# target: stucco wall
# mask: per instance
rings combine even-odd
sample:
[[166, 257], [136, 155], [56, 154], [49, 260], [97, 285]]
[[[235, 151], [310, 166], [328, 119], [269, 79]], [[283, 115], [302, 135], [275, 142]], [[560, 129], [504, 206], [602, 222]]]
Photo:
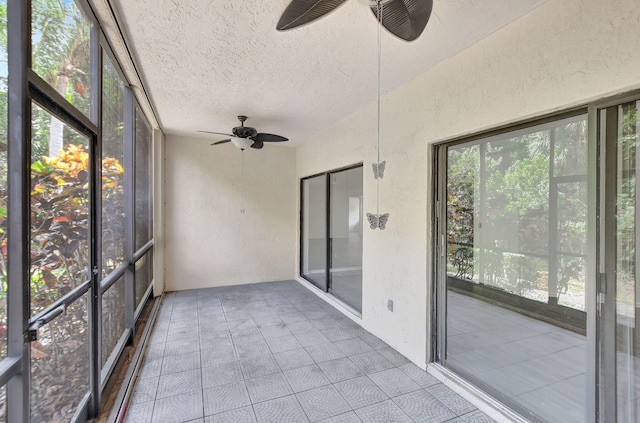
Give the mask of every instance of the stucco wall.
[[[241, 151], [230, 144], [211, 147], [211, 140], [168, 136], [166, 140], [165, 203], [165, 282], [167, 291], [288, 279], [295, 277], [295, 252], [298, 241], [295, 224], [298, 189], [295, 170], [295, 149], [268, 145], [261, 150], [247, 149], [244, 153], [244, 197], [242, 183]], [[246, 213], [239, 212], [242, 207]]]
[[[550, 0], [530, 13], [409, 83], [383, 97], [381, 113], [381, 159], [387, 161], [386, 175], [380, 183], [380, 211], [391, 213], [386, 231], [365, 229], [363, 257], [363, 298], [362, 325], [419, 365], [426, 363], [431, 276], [431, 143], [585, 104], [601, 97], [640, 88], [640, 9], [636, 0]], [[348, 117], [297, 149], [297, 177], [301, 177], [363, 161], [365, 167], [364, 196], [365, 212], [376, 212], [376, 188], [370, 165], [376, 161], [376, 110], [374, 104]], [[385, 49], [393, 48], [393, 41], [383, 43], [383, 79]], [[394, 313], [386, 309], [387, 299], [394, 299]]]

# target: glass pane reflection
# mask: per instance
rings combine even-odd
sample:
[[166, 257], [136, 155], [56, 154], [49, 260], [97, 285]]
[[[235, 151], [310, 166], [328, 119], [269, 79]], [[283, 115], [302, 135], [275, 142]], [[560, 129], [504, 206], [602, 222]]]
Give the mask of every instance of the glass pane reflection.
[[330, 174], [331, 182], [330, 186], [331, 210], [331, 271], [330, 292], [335, 296], [359, 312], [362, 310], [362, 253], [363, 231], [363, 167], [356, 168]]
[[327, 263], [326, 250], [327, 234], [326, 221], [327, 217], [326, 208], [327, 204], [326, 179], [326, 175], [316, 177], [303, 180], [302, 187], [302, 207], [303, 213], [302, 222], [303, 226], [302, 245], [301, 274], [319, 288], [326, 292], [328, 282], [326, 277]]
[[586, 115], [567, 119], [447, 148], [447, 223], [448, 245], [447, 276], [447, 329], [445, 365], [535, 422], [584, 422], [586, 417], [586, 315], [585, 311], [586, 251], [586, 138]]

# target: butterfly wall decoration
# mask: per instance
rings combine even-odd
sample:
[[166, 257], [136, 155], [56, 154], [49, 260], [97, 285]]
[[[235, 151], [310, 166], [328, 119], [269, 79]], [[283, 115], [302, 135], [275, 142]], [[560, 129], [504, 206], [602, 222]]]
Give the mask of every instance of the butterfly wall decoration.
[[382, 161], [382, 162], [372, 164], [374, 179], [382, 179], [384, 175], [385, 165], [386, 165], [386, 161]]
[[384, 230], [389, 217], [389, 213], [379, 214], [374, 214], [368, 213], [366, 214], [370, 225], [370, 228], [373, 229], [379, 228], [380, 230]]

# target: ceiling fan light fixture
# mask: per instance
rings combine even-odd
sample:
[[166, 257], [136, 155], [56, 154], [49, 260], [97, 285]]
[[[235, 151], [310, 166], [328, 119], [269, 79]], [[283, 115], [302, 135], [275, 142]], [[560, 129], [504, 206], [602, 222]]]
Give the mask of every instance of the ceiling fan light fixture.
[[247, 138], [231, 137], [231, 141], [234, 145], [235, 146], [240, 149], [243, 150], [252, 146], [254, 142], [254, 140]]
[[254, 149], [263, 149], [264, 143], [271, 142], [285, 142], [289, 139], [279, 135], [267, 133], [258, 132], [255, 128], [243, 125], [247, 118], [246, 116], [241, 115], [237, 117], [241, 121], [241, 126], [234, 127], [231, 134], [227, 133], [200, 130], [199, 132], [218, 135], [222, 135], [230, 137], [226, 139], [212, 143], [211, 145], [217, 145], [231, 142], [236, 147], [242, 150], [250, 147]]

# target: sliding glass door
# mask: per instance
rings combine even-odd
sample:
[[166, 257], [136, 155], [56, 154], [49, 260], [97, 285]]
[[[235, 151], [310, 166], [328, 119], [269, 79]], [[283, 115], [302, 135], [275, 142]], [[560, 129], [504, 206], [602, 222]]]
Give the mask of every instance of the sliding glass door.
[[362, 307], [362, 270], [363, 210], [362, 206], [363, 194], [363, 179], [362, 166], [336, 173], [330, 175], [330, 199], [331, 203], [330, 238], [331, 263], [330, 272], [330, 287], [329, 292], [359, 312]]
[[640, 165], [640, 123], [638, 119], [640, 95], [636, 94], [591, 106], [588, 114], [569, 115], [499, 133], [437, 146], [436, 256], [437, 276], [437, 334], [436, 361], [534, 422], [637, 422], [640, 412], [640, 294], [637, 239], [640, 234], [638, 205], [640, 187], [636, 179]]
[[362, 310], [362, 230], [363, 210], [362, 206], [363, 180], [362, 165], [334, 171], [303, 179], [301, 183], [301, 244], [300, 275], [320, 289], [331, 294], [358, 312]]
[[589, 384], [588, 348], [587, 322], [590, 311], [587, 301], [590, 281], [587, 277], [587, 114], [578, 114], [439, 148], [439, 194], [441, 207], [438, 211], [439, 255], [439, 362], [462, 376], [534, 422], [588, 422]]

